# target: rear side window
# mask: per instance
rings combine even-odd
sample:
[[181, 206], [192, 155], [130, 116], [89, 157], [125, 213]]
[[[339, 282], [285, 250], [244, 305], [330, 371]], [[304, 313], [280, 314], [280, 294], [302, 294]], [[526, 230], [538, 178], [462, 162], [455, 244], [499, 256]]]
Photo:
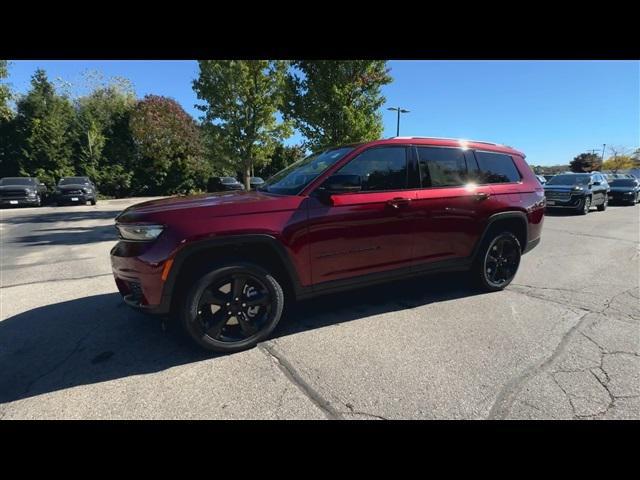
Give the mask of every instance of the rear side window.
[[511, 156], [503, 154], [476, 151], [475, 154], [479, 168], [479, 182], [484, 184], [487, 183], [511, 183], [520, 181], [521, 177], [515, 165]]
[[373, 148], [365, 151], [339, 170], [337, 174], [359, 175], [361, 180], [362, 191], [382, 191], [407, 189], [407, 156], [405, 147], [386, 147], [384, 148]]
[[468, 180], [467, 164], [466, 164], [464, 151], [456, 148], [426, 147], [417, 147], [420, 170], [421, 180], [423, 187], [438, 187], [457, 186], [464, 185]]

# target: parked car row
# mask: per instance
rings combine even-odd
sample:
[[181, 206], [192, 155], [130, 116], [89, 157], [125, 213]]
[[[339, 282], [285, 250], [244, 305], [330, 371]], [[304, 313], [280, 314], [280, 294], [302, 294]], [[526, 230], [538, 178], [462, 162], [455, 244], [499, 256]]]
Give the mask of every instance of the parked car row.
[[[213, 177], [209, 179], [207, 187], [207, 192], [233, 191], [245, 190], [244, 184], [233, 177], [226, 176], [224, 177]], [[261, 177], [250, 177], [250, 186], [253, 191], [263, 185], [265, 182]]]
[[596, 207], [598, 211], [604, 211], [609, 204], [634, 205], [640, 202], [640, 183], [635, 177], [628, 175], [610, 178], [607, 174], [596, 172], [589, 173], [567, 173], [555, 175], [543, 182], [539, 179], [544, 186], [547, 209], [559, 208], [572, 210], [580, 214], [585, 215], [589, 212], [591, 207]]
[[64, 177], [60, 179], [52, 194], [48, 194], [47, 186], [36, 177], [5, 177], [0, 180], [0, 206], [33, 206], [38, 207], [46, 203], [50, 203], [58, 205], [73, 204], [85, 204], [89, 202], [95, 206], [97, 202], [97, 188], [89, 177]]

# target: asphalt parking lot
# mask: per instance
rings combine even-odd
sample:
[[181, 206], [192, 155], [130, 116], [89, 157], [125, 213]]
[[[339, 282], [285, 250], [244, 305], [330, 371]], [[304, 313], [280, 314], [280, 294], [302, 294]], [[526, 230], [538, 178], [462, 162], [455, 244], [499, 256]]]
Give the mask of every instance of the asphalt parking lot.
[[506, 419], [640, 419], [640, 292], [639, 207], [614, 207], [584, 216], [553, 214], [546, 216], [541, 245], [525, 256], [515, 281], [504, 292], [480, 294], [469, 288], [462, 274], [425, 277], [299, 303], [281, 323], [271, 339], [248, 351], [230, 355], [204, 354], [172, 332], [163, 332], [158, 321], [125, 307], [116, 290], [109, 264], [109, 250], [116, 240], [113, 217], [134, 200], [100, 201], [97, 206], [48, 207], [0, 210], [0, 419]]

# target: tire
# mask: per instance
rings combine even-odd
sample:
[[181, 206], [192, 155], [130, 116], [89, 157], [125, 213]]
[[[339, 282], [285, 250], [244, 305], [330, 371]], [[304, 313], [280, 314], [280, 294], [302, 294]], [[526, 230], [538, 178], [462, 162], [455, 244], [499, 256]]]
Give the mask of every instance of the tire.
[[605, 198], [602, 204], [597, 206], [597, 210], [600, 211], [605, 211], [608, 205], [608, 196], [605, 196]]
[[583, 200], [578, 208], [578, 214], [581, 215], [588, 215], [591, 204], [591, 197], [585, 197], [585, 199]]
[[[180, 322], [186, 334], [199, 346], [211, 351], [231, 353], [250, 348], [269, 336], [280, 320], [284, 305], [284, 295], [282, 287], [270, 273], [256, 265], [243, 262], [235, 262], [230, 264], [220, 265], [204, 275], [197, 277], [185, 297], [180, 313]], [[262, 302], [252, 307], [246, 304], [257, 301]]]
[[91, 200], [91, 205], [94, 206], [96, 205], [97, 201], [95, 198]]
[[[497, 234], [488, 236], [483, 242], [481, 246], [472, 268], [472, 273], [474, 282], [482, 291], [498, 291], [502, 290], [511, 283], [517, 272], [520, 263], [521, 253], [522, 249], [520, 243], [515, 235], [508, 231], [504, 231]], [[499, 257], [493, 257], [498, 260], [504, 257], [509, 257], [509, 261], [496, 268], [496, 262], [491, 260], [493, 251], [498, 252], [500, 250]], [[502, 278], [499, 282], [496, 275], [501, 268], [504, 275], [497, 275]], [[508, 243], [509, 249], [505, 248]]]

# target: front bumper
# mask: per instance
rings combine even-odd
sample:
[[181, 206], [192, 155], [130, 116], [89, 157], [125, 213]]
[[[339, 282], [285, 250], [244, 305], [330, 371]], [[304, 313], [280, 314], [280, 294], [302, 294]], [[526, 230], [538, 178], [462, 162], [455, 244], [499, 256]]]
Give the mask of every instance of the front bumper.
[[83, 194], [58, 194], [56, 198], [58, 203], [81, 204], [85, 203], [91, 199], [93, 195]]
[[0, 205], [36, 205], [38, 200], [37, 197], [29, 197], [26, 196], [22, 197], [4, 197], [0, 198]]
[[170, 297], [163, 296], [164, 284], [161, 275], [166, 262], [151, 262], [143, 260], [144, 254], [149, 245], [141, 242], [132, 242], [120, 241], [111, 251], [111, 261], [112, 271], [116, 285], [124, 300], [128, 305], [147, 313], [158, 314], [168, 314], [170, 305]]
[[551, 195], [545, 194], [546, 202], [546, 208], [563, 208], [578, 209], [581, 205], [585, 198], [585, 194], [570, 194], [567, 196], [561, 196]]
[[635, 201], [635, 192], [609, 192], [608, 196], [609, 202], [616, 203], [629, 203]]

